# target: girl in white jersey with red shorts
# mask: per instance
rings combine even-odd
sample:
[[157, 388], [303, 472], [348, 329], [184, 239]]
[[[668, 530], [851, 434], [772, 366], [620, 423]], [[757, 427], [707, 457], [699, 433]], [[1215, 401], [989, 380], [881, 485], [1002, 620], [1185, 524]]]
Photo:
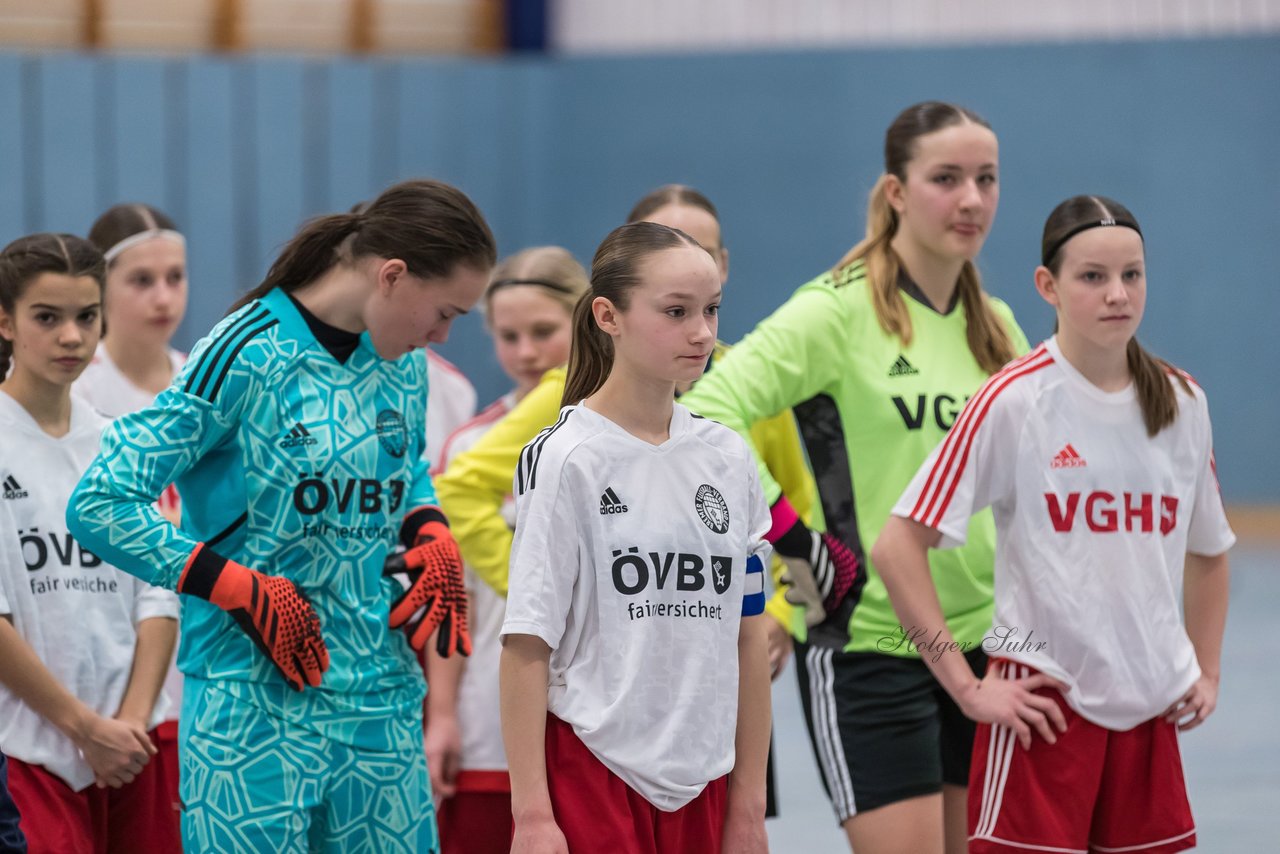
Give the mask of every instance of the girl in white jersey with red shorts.
[[[903, 624], [923, 626], [937, 640], [927, 662], [965, 713], [981, 723], [974, 748], [968, 809], [970, 852], [1122, 852], [1164, 854], [1196, 845], [1178, 746], [1178, 733], [1199, 725], [1215, 709], [1228, 590], [1227, 551], [1234, 542], [1218, 492], [1206, 395], [1186, 374], [1145, 352], [1134, 337], [1146, 299], [1144, 247], [1140, 228], [1130, 211], [1108, 198], [1080, 195], [1058, 205], [1046, 223], [1035, 287], [1057, 312], [1057, 334], [992, 377], [968, 404], [948, 437], [927, 460], [901, 499], [872, 552]], [[984, 679], [974, 678], [947, 632], [925, 567], [926, 550], [962, 543], [968, 516], [991, 505], [997, 524], [994, 628], [983, 644], [993, 661]]]
[[577, 305], [563, 408], [557, 421], [524, 449], [515, 477], [517, 516], [500, 672], [503, 731], [511, 778], [515, 852], [765, 852], [765, 777], [769, 729], [769, 675], [763, 585], [770, 517], [750, 452], [743, 439], [717, 423], [695, 417], [674, 399], [676, 385], [700, 377], [716, 340], [720, 277], [712, 257], [684, 232], [642, 221], [614, 229], [595, 253], [590, 290]]
[[88, 242], [72, 235], [38, 234], [13, 241], [0, 254], [0, 446], [0, 673], [0, 749], [10, 758], [9, 784], [31, 852], [178, 852], [180, 843], [154, 738], [167, 706], [159, 690], [173, 650], [178, 606], [176, 595], [150, 586], [109, 566], [69, 532], [65, 518], [70, 494], [97, 453], [105, 420], [70, 392], [99, 340], [105, 266], [101, 254]]
[[[174, 221], [159, 209], [139, 202], [113, 205], [95, 220], [87, 238], [103, 253], [107, 266], [104, 302], [104, 337], [92, 360], [73, 386], [73, 393], [112, 419], [149, 407], [184, 366], [187, 355], [171, 346], [171, 341], [185, 315], [188, 295], [186, 240]], [[178, 742], [178, 716], [182, 701], [182, 674], [171, 660], [163, 688], [170, 711], [156, 731], [157, 761], [163, 766], [175, 830], [180, 821]], [[170, 483], [156, 504], [168, 520], [178, 525], [182, 513], [177, 488]]]

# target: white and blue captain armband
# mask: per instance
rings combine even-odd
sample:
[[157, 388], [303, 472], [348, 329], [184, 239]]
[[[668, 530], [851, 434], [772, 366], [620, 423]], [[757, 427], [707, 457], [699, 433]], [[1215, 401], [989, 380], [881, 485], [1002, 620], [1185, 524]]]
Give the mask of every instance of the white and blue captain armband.
[[758, 556], [752, 555], [747, 558], [746, 569], [746, 576], [742, 612], [742, 616], [746, 617], [758, 615], [764, 612], [766, 602], [764, 564]]

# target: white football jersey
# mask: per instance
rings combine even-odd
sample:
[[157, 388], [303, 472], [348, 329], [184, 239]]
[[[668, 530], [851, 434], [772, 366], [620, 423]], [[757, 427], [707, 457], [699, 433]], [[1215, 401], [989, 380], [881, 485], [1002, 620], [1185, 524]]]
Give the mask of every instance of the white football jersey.
[[427, 366], [428, 392], [426, 423], [427, 450], [428, 460], [439, 460], [446, 439], [476, 414], [477, 394], [473, 385], [458, 368], [428, 347], [425, 351]]
[[764, 538], [771, 521], [750, 450], [738, 435], [720, 424], [696, 417], [677, 402], [666, 442], [653, 446], [583, 405], [564, 407], [557, 422], [524, 448], [515, 477], [517, 523], [511, 559], [507, 615], [501, 634], [533, 634], [551, 646], [548, 710], [566, 722], [601, 762], [660, 810], [680, 809], [734, 765], [739, 670], [737, 644], [742, 613], [758, 613], [763, 605], [763, 571], [771, 552]]
[[[100, 343], [90, 363], [73, 385], [73, 393], [89, 403], [98, 412], [113, 419], [147, 408], [154, 403], [156, 395], [135, 385], [112, 360], [106, 347]], [[175, 662], [171, 660], [164, 683], [164, 691], [169, 700], [169, 720], [177, 720], [182, 698], [183, 677]], [[180, 515], [181, 503], [176, 487], [170, 483], [157, 501], [157, 507], [176, 523]], [[169, 358], [175, 378], [187, 361], [187, 354], [169, 347]]]
[[[100, 343], [90, 363], [73, 385], [73, 393], [87, 402], [100, 413], [113, 419], [146, 408], [154, 402], [156, 395], [137, 386], [123, 374], [111, 359], [106, 347]], [[177, 376], [186, 361], [187, 355], [170, 347], [169, 355], [173, 376]]]
[[[64, 522], [70, 495], [98, 451], [100, 434], [107, 422], [82, 401], [72, 398], [71, 432], [59, 439], [46, 434], [15, 399], [0, 391], [0, 481], [0, 614], [10, 614], [14, 627], [58, 681], [99, 715], [115, 716], [129, 681], [136, 642], [136, 624], [152, 617], [178, 617], [178, 601], [175, 593], [155, 588], [108, 565], [74, 540]], [[72, 741], [0, 684], [0, 748], [5, 754], [49, 770], [78, 792], [91, 784], [95, 776]], [[162, 693], [148, 725], [152, 728], [163, 719], [168, 703]]]
[[983, 643], [986, 653], [1029, 665], [1068, 685], [1067, 702], [1084, 717], [1108, 729], [1126, 730], [1159, 714], [1194, 684], [1201, 672], [1180, 615], [1185, 554], [1221, 555], [1234, 543], [1217, 486], [1207, 400], [1197, 385], [1189, 396], [1172, 376], [1180, 408], [1177, 420], [1154, 437], [1148, 436], [1133, 385], [1114, 394], [1100, 390], [1072, 368], [1052, 338], [993, 376], [972, 399], [945, 439], [924, 464], [892, 512], [941, 531], [940, 549], [963, 543], [970, 515], [991, 505], [997, 525], [994, 627]]
[[[506, 771], [507, 765], [501, 730], [498, 672], [501, 649], [500, 634], [506, 611], [506, 601], [468, 567], [463, 572], [469, 600], [468, 619], [473, 651], [467, 659], [458, 691], [457, 713], [462, 735], [462, 752], [459, 765], [462, 771]], [[516, 404], [516, 398], [514, 391], [502, 397], [452, 434], [444, 444], [441, 471], [456, 456], [468, 450]], [[509, 496], [502, 511], [514, 528], [514, 504]], [[459, 790], [464, 791], [469, 787], [466, 774], [458, 779]]]

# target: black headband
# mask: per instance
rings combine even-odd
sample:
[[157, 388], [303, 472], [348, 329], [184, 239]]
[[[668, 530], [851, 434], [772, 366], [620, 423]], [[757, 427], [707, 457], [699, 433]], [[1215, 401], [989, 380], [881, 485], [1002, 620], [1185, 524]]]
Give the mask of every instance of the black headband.
[[493, 293], [500, 289], [513, 286], [524, 285], [538, 286], [562, 293], [569, 294], [575, 293], [574, 289], [561, 283], [546, 279], [528, 278], [510, 278], [494, 281], [489, 287], [489, 292]]
[[1094, 220], [1085, 222], [1068, 231], [1053, 244], [1049, 248], [1042, 256], [1042, 265], [1047, 266], [1064, 244], [1073, 237], [1084, 231], [1099, 227], [1118, 226], [1132, 229], [1142, 238], [1142, 233], [1137, 223], [1130, 220], [1107, 217], [1099, 220]]

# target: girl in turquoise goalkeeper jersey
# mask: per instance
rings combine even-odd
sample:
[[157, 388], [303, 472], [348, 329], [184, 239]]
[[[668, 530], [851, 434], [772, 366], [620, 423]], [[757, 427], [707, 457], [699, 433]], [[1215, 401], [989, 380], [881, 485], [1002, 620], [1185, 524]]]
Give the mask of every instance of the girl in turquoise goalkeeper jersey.
[[[797, 670], [809, 734], [836, 814], [858, 854], [961, 852], [965, 847], [965, 798], [973, 730], [919, 658], [928, 640], [898, 621], [868, 554], [893, 505], [921, 463], [947, 432], [966, 400], [990, 374], [1028, 347], [1007, 306], [985, 294], [974, 262], [993, 221], [999, 196], [997, 139], [987, 123], [971, 111], [945, 103], [927, 102], [908, 107], [891, 123], [885, 138], [885, 169], [870, 196], [866, 237], [832, 269], [804, 286], [733, 349], [683, 400], [695, 411], [746, 434], [749, 424], [793, 406], [814, 469], [827, 531], [807, 530], [765, 468], [760, 473], [775, 519], [770, 538], [790, 567], [791, 599], [807, 607], [808, 636], [797, 644]], [[966, 547], [930, 557], [951, 632], [970, 649], [969, 665], [982, 668], [981, 640], [991, 620], [994, 531], [989, 514], [975, 517]]]
[[[67, 518], [72, 531], [99, 555], [152, 584], [185, 593], [179, 665], [186, 678], [180, 730], [184, 845], [191, 850], [327, 850], [434, 851], [438, 845], [422, 742], [423, 676], [414, 656], [438, 625], [440, 650], [469, 652], [460, 556], [436, 501], [425, 453], [426, 368], [422, 347], [445, 341], [452, 320], [477, 301], [496, 256], [493, 238], [480, 213], [461, 191], [424, 179], [391, 186], [361, 213], [326, 216], [310, 222], [285, 248], [266, 276], [196, 348], [171, 386], [147, 409], [119, 418], [104, 435], [101, 453], [76, 490]], [[153, 507], [156, 498], [171, 481], [182, 495], [182, 525], [174, 527]], [[401, 542], [409, 549], [390, 566], [409, 575], [408, 591], [383, 574], [388, 555]]]

